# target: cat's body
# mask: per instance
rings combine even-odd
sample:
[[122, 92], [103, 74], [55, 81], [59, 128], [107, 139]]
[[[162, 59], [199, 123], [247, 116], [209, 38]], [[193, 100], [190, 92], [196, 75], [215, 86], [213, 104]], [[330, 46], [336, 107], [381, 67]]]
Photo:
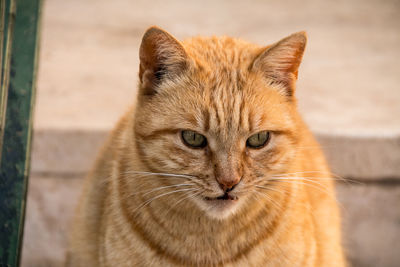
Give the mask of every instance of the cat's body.
[[[295, 34], [266, 49], [231, 38], [193, 38], [181, 44], [159, 28], [151, 28], [144, 36], [141, 49], [140, 88], [137, 103], [120, 121], [108, 140], [87, 180], [75, 219], [68, 259], [70, 266], [345, 266], [340, 241], [339, 213], [334, 197], [333, 179], [328, 179], [329, 171], [318, 145], [297, 113], [294, 91], [294, 84], [305, 43], [304, 33]], [[263, 131], [268, 133], [268, 137], [262, 146], [252, 146], [260, 141], [262, 134], [249, 142], [250, 137]], [[194, 143], [199, 137], [204, 143]], [[188, 133], [193, 139], [185, 139]]]

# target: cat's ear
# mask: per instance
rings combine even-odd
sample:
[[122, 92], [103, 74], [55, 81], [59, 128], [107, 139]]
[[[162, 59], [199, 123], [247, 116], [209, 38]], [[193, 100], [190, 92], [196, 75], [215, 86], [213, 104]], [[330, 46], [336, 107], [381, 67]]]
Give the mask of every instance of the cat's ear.
[[149, 95], [156, 93], [157, 86], [165, 79], [170, 79], [180, 74], [187, 66], [188, 62], [186, 53], [183, 47], [178, 40], [165, 31], [157, 27], [150, 27], [145, 33], [142, 39], [139, 55], [140, 59], [139, 76], [142, 90], [142, 94]]
[[295, 83], [297, 79], [299, 65], [300, 65], [307, 40], [306, 32], [298, 32], [287, 37], [267, 48], [257, 57], [253, 64], [253, 69], [264, 73], [266, 78], [272, 83], [278, 85], [280, 89], [280, 92], [286, 96], [290, 97], [294, 94], [295, 88]]

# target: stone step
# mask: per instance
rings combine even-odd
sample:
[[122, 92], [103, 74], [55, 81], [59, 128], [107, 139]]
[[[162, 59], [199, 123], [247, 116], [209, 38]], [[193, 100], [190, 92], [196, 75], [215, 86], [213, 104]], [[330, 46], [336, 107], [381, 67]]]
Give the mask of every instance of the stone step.
[[[346, 185], [342, 183], [337, 183], [338, 198], [342, 211], [344, 233], [343, 238], [347, 256], [353, 267], [362, 266], [397, 266], [400, 261], [400, 255], [397, 250], [400, 233], [397, 228], [400, 220], [400, 209], [396, 208], [400, 202], [400, 184], [383, 184], [375, 183]], [[21, 267], [53, 267], [64, 266], [65, 254], [67, 243], [67, 235], [71, 219], [83, 182], [82, 176], [74, 176], [66, 179], [60, 176], [34, 176], [30, 178], [29, 190]]]

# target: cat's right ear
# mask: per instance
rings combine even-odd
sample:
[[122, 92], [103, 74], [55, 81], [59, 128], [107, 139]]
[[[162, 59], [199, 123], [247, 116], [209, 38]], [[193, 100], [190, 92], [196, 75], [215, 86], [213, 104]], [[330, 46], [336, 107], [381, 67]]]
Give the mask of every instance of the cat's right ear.
[[298, 74], [298, 69], [302, 59], [307, 40], [306, 32], [298, 32], [287, 37], [267, 48], [259, 55], [253, 63], [253, 69], [261, 71], [270, 82], [276, 84], [282, 94], [290, 98], [294, 95], [295, 88], [295, 84]]
[[139, 75], [141, 86], [142, 95], [152, 95], [156, 93], [158, 85], [162, 83], [166, 79], [171, 79], [177, 76], [184, 71], [188, 64], [187, 55], [183, 47], [179, 41], [162, 29], [153, 26], [147, 30], [143, 36], [139, 54], [140, 60]]

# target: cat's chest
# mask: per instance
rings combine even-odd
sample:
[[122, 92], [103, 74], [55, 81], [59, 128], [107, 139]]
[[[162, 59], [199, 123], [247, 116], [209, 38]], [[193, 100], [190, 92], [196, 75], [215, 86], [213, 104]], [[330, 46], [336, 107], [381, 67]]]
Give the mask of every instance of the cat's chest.
[[108, 220], [108, 224], [104, 232], [103, 248], [100, 252], [105, 266], [286, 266], [306, 266], [313, 261], [315, 248], [315, 241], [309, 238], [312, 234], [300, 233], [298, 228], [289, 229], [295, 234], [284, 234], [279, 232], [289, 230], [277, 228], [275, 234], [268, 237], [264, 236], [267, 232], [248, 231], [235, 229], [236, 233], [229, 231], [222, 233], [215, 233], [211, 234], [190, 224], [179, 223], [180, 235], [177, 235], [176, 229], [166, 229], [154, 222], [139, 223], [134, 225], [130, 222], [114, 218]]

